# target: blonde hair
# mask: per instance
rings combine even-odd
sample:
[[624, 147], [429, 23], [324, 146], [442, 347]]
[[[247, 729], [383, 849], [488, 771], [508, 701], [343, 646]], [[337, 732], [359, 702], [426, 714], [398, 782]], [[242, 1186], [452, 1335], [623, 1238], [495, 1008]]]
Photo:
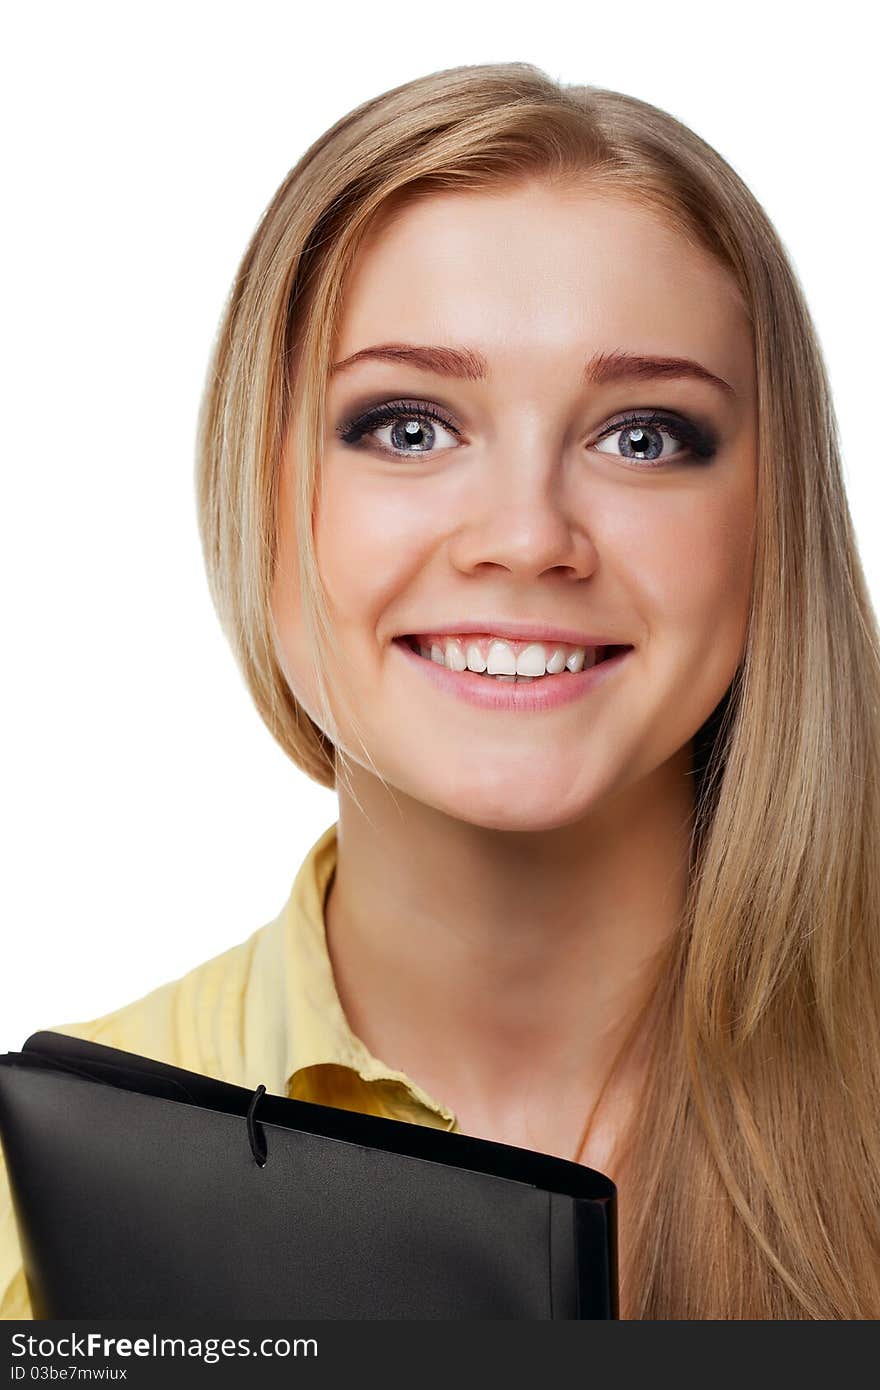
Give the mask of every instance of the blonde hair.
[[[694, 739], [696, 813], [687, 901], [645, 1015], [651, 1067], [628, 1138], [625, 1208], [629, 1232], [623, 1272], [621, 1315], [641, 1319], [880, 1319], [880, 637], [852, 531], [826, 370], [801, 288], [773, 225], [736, 173], [709, 145], [667, 113], [628, 95], [596, 87], [560, 85], [530, 63], [456, 67], [406, 83], [359, 106], [316, 140], [276, 191], [246, 250], [220, 324], [199, 418], [197, 511], [211, 594], [249, 689], [269, 730], [295, 763], [324, 786], [335, 786], [340, 762], [319, 652], [335, 640], [313, 553], [314, 486], [324, 437], [324, 393], [347, 272], [366, 232], [397, 206], [439, 190], [487, 191], [527, 179], [571, 182], [573, 177], [640, 201], [717, 259], [739, 289], [753, 330], [758, 406], [758, 511], [753, 594], [744, 655], [725, 698]], [[269, 601], [276, 557], [276, 502], [280, 454], [289, 427], [296, 460], [298, 562], [322, 703], [322, 727], [297, 705], [278, 663]]]

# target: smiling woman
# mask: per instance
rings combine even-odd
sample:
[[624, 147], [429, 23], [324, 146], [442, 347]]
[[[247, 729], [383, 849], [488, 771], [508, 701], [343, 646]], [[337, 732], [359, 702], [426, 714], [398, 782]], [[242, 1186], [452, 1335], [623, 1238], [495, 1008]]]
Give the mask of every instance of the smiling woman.
[[[416, 899], [445, 880], [465, 808], [474, 830], [556, 832], [553, 874], [529, 866], [525, 885], [501, 862], [494, 890], [482, 851], [473, 860], [488, 903], [474, 897], [469, 940], [482, 940], [497, 973], [514, 921], [530, 899], [554, 908], [555, 926], [542, 928], [542, 947], [569, 930], [584, 959], [593, 956], [600, 926], [585, 929], [573, 901], [620, 901], [612, 860], [587, 868], [583, 847], [611, 813], [629, 828], [618, 874], [639, 861], [643, 910], [656, 920], [638, 938], [637, 954], [670, 934], [672, 914], [652, 912], [670, 861], [655, 854], [651, 873], [640, 844], [664, 838], [669, 856], [678, 856], [690, 782], [681, 775], [689, 739], [719, 704], [742, 656], [751, 585], [756, 485], [755, 385], [750, 321], [731, 275], [643, 206], [577, 174], [555, 173], [481, 191], [439, 192], [377, 216], [347, 273], [327, 398], [315, 534], [317, 569], [331, 601], [330, 711], [323, 709], [296, 572], [300, 453], [294, 415], [283, 456], [273, 600], [280, 663], [299, 702], [351, 758], [341, 795], [370, 803], [369, 861], [380, 847], [421, 866]], [[572, 1152], [590, 1083], [567, 1087], [568, 1108], [548, 1084], [543, 1107], [521, 1115], [518, 1090], [501, 1105], [499, 1076], [478, 1078], [470, 1064], [471, 1095], [458, 1101], [473, 1126], [516, 1134], [525, 1119], [547, 1144]], [[569, 1009], [568, 1041], [580, 1036], [580, 1075], [601, 1073], [606, 1040], [597, 1056], [578, 1022], [596, 1001], [544, 982], [546, 1024], [527, 1050], [535, 1078], [558, 1075], [559, 1009]], [[340, 863], [329, 906], [330, 932], [344, 974], [356, 908], [364, 937], [383, 905], [364, 901], [363, 863], [353, 875]], [[394, 1044], [430, 1076], [439, 1062], [435, 1029]], [[392, 830], [393, 802], [374, 803], [376, 772], [406, 797], [404, 825]], [[442, 972], [429, 944], [418, 953], [442, 1018]], [[347, 825], [350, 865], [367, 820]], [[568, 628], [566, 648], [547, 643], [547, 625]], [[648, 785], [657, 788], [656, 813], [638, 815]], [[415, 635], [428, 656], [402, 662]], [[597, 646], [627, 650], [594, 666]], [[657, 267], [649, 285], [633, 268]], [[559, 712], [539, 725], [524, 715]], [[497, 716], [476, 722], [475, 704]], [[389, 998], [374, 1013], [394, 1017]]]
[[271, 1075], [287, 1094], [517, 1144], [603, 1169], [619, 1186], [621, 1315], [628, 1318], [880, 1318], [880, 638], [852, 534], [827, 378], [804, 297], [773, 225], [720, 154], [668, 114], [613, 90], [562, 86], [528, 63], [453, 68], [395, 88], [340, 119], [301, 159], [273, 197], [241, 262], [210, 365], [200, 421], [197, 483], [202, 542], [214, 603], [261, 715], [292, 762], [339, 795], [339, 820], [313, 847], [280, 918], [241, 946], [107, 1020], [62, 1028], [251, 1086]]

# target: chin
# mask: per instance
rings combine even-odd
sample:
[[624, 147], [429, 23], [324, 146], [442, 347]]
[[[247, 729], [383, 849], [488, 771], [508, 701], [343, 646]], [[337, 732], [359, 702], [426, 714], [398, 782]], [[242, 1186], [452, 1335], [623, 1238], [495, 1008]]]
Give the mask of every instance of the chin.
[[489, 830], [524, 832], [546, 832], [577, 822], [589, 814], [593, 804], [583, 798], [566, 800], [546, 789], [533, 789], [524, 795], [521, 787], [509, 787], [491, 790], [474, 788], [451, 790], [444, 795], [424, 788], [414, 793], [418, 799], [465, 823]]
[[541, 833], [555, 830], [578, 821], [583, 813], [564, 816], [549, 811], [543, 815], [533, 815], [518, 813], [508, 808], [493, 815], [482, 816], [471, 811], [466, 814], [463, 809], [457, 818], [464, 822], [486, 830], [526, 833]]

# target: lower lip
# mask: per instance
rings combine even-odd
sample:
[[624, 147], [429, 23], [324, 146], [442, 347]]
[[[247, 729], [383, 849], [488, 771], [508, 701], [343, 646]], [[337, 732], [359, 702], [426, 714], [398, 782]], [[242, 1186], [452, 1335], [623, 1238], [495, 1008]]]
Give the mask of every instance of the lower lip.
[[634, 649], [629, 647], [595, 666], [576, 673], [564, 672], [521, 682], [499, 681], [468, 671], [456, 672], [416, 653], [404, 638], [396, 638], [393, 644], [409, 662], [421, 670], [422, 674], [439, 688], [471, 704], [485, 709], [527, 711], [548, 710], [573, 702], [599, 687], [621, 667]]

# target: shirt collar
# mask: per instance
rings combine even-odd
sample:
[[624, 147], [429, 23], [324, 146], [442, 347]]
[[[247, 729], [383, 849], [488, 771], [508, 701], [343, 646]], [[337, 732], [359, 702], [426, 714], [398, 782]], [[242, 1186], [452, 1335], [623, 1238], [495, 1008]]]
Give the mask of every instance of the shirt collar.
[[312, 1095], [308, 1070], [330, 1063], [351, 1069], [364, 1083], [395, 1083], [384, 1090], [404, 1093], [406, 1118], [420, 1118], [425, 1122], [452, 1129], [456, 1123], [455, 1116], [408, 1076], [376, 1058], [350, 1028], [337, 992], [326, 940], [324, 907], [337, 861], [337, 823], [333, 824], [319, 837], [301, 865], [279, 919], [284, 941], [286, 1045], [285, 1068], [288, 1094]]

